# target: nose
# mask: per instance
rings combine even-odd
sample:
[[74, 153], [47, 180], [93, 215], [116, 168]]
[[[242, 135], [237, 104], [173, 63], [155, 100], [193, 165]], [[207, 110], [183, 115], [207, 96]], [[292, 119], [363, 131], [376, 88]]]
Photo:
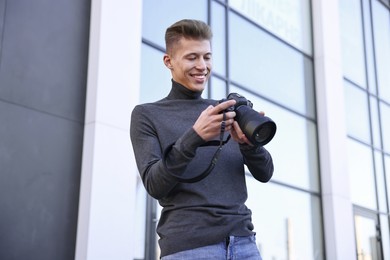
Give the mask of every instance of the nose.
[[201, 57], [197, 60], [196, 67], [197, 69], [202, 70], [206, 70], [207, 68], [207, 61], [202, 57]]

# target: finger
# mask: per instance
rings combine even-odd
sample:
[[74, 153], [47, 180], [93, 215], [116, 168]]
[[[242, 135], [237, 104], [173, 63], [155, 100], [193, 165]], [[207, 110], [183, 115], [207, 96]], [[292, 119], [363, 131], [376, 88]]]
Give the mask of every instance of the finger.
[[238, 138], [241, 138], [241, 136], [245, 136], [245, 135], [242, 131], [237, 121], [234, 121], [233, 124], [234, 131], [236, 132]]
[[[231, 135], [233, 139], [234, 140], [239, 143], [241, 144], [245, 143], [245, 139], [244, 141], [243, 139], [245, 136], [242, 132], [243, 131], [240, 131], [238, 126], [237, 123], [238, 122], [234, 122], [230, 131]], [[238, 132], [240, 132], [242, 133], [240, 135]]]
[[224, 114], [220, 113], [217, 120], [222, 121], [226, 121], [226, 124], [233, 124], [234, 118], [236, 115], [237, 114], [233, 111], [234, 112], [228, 112]]
[[226, 101], [221, 103], [214, 107], [214, 111], [217, 113], [219, 113], [225, 110], [230, 107], [235, 106], [233, 105], [237, 102], [234, 100], [228, 100]]

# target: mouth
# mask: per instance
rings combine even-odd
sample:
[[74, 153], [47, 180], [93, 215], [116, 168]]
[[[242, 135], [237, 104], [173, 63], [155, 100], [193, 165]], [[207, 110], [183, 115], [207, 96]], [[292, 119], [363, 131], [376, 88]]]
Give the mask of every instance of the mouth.
[[205, 81], [206, 80], [209, 73], [202, 73], [200, 74], [191, 74], [191, 77], [195, 78], [196, 81], [201, 82]]

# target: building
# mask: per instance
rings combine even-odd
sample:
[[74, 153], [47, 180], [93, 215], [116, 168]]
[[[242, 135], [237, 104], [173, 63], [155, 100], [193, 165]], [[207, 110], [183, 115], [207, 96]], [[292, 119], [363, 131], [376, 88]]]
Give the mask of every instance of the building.
[[167, 26], [182, 18], [194, 18], [208, 22], [214, 30], [213, 47], [214, 72], [204, 96], [219, 99], [231, 92], [238, 92], [253, 102], [255, 109], [265, 111], [278, 125], [277, 134], [267, 147], [274, 157], [275, 171], [272, 181], [262, 185], [247, 175], [249, 194], [248, 205], [252, 210], [258, 244], [264, 259], [383, 259], [390, 260], [390, 39], [390, 0], [176, 0], [90, 1], [0, 0], [0, 199], [0, 259], [157, 259], [158, 251], [154, 229], [158, 215], [157, 202], [147, 196], [138, 175], [129, 138], [129, 121], [132, 108], [137, 104], [156, 100], [166, 95], [170, 88], [170, 73], [163, 65], [164, 33]]

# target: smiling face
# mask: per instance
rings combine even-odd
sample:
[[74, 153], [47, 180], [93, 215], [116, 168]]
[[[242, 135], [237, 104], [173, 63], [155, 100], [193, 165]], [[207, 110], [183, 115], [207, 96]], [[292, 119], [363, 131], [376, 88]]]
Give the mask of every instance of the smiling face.
[[203, 91], [210, 76], [212, 67], [211, 44], [209, 40], [201, 40], [189, 39], [182, 37], [175, 45], [169, 53], [164, 55], [164, 63], [171, 71], [173, 80], [184, 86], [188, 89], [197, 92]]

